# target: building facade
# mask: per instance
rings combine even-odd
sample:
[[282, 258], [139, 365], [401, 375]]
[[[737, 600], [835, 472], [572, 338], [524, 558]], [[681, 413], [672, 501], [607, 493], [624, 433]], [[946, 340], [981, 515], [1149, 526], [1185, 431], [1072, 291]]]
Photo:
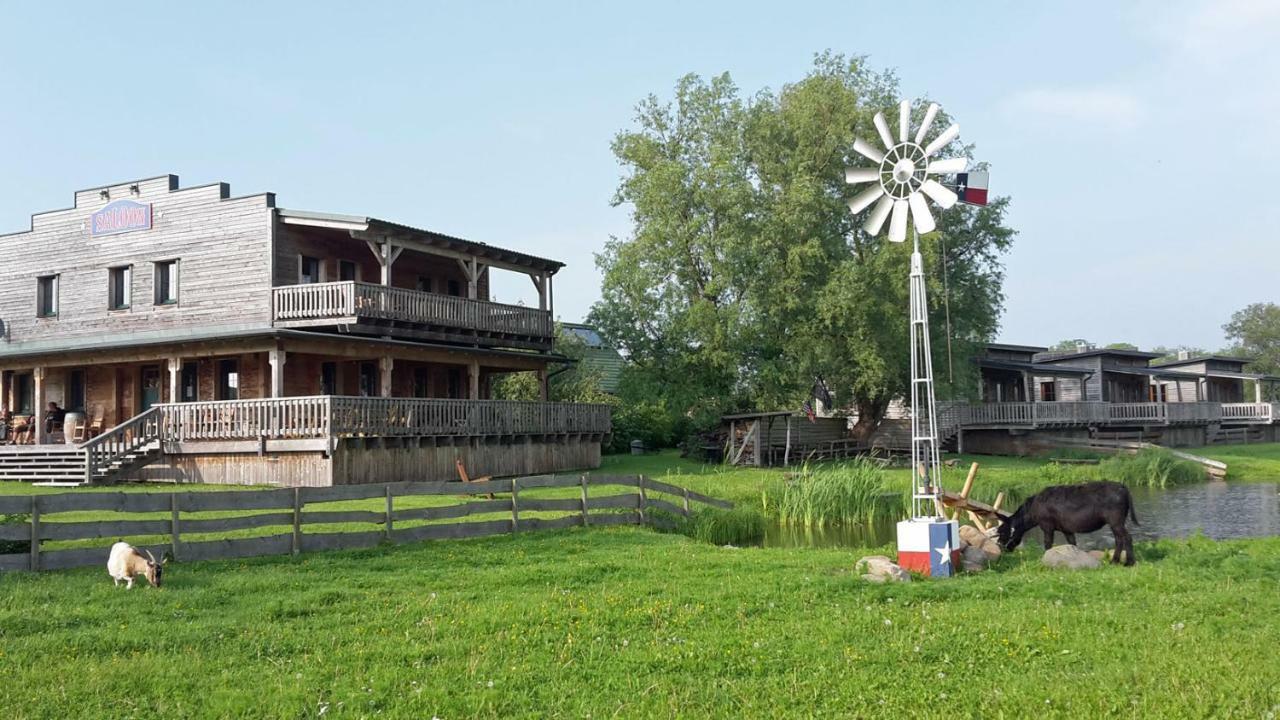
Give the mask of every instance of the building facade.
[[[39, 446], [61, 438], [45, 431], [44, 409], [50, 401], [85, 418], [62, 432], [87, 444], [85, 478], [162, 476], [179, 481], [260, 482], [289, 485], [454, 478], [459, 458], [473, 475], [534, 473], [595, 466], [609, 423], [607, 407], [545, 403], [506, 403], [489, 399], [490, 382], [505, 372], [535, 372], [542, 378], [561, 359], [552, 353], [553, 277], [563, 263], [375, 218], [295, 211], [277, 207], [273, 193], [234, 197], [225, 182], [182, 189], [174, 175], [76, 191], [73, 207], [33, 215], [30, 230], [0, 237], [0, 409], [32, 418]], [[538, 308], [490, 302], [488, 282], [493, 271], [525, 274], [539, 294]]]

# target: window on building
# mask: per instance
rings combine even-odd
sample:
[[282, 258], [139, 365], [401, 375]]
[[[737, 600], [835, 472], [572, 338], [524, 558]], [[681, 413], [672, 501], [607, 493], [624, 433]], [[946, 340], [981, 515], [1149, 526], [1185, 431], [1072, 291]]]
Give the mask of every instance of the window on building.
[[75, 369], [68, 372], [67, 386], [64, 409], [68, 411], [84, 413], [86, 406], [86, 372], [82, 369]]
[[37, 317], [56, 317], [58, 313], [58, 297], [59, 275], [50, 275], [37, 278], [38, 283], [37, 294]]
[[1056, 395], [1056, 383], [1053, 381], [1044, 381], [1040, 383], [1041, 395], [1041, 400], [1047, 402], [1052, 402], [1057, 400]]
[[458, 297], [462, 296], [461, 284], [458, 280], [450, 279], [447, 284], [448, 292], [449, 295]]
[[109, 268], [109, 309], [114, 310], [126, 309], [130, 307], [131, 301], [131, 267], [127, 266]]
[[324, 362], [321, 364], [320, 383], [320, 395], [337, 395], [337, 364], [334, 362]]
[[14, 414], [29, 415], [34, 415], [34, 382], [31, 374], [18, 374], [13, 377], [15, 403]]
[[300, 284], [313, 284], [322, 282], [320, 261], [314, 257], [304, 256], [300, 256]]
[[155, 262], [154, 275], [154, 304], [159, 305], [176, 304], [178, 300], [178, 260], [173, 260]]
[[357, 280], [357, 266], [354, 262], [346, 260], [339, 260], [338, 264], [339, 280], [345, 282]]
[[413, 374], [414, 380], [414, 397], [419, 398], [424, 398], [429, 397], [429, 383], [430, 377], [429, 372], [429, 368], [423, 367], [416, 367]]
[[464, 383], [463, 370], [460, 368], [450, 368], [448, 372], [448, 398], [461, 399], [464, 397]]
[[379, 379], [378, 364], [371, 362], [366, 362], [360, 364], [359, 383], [359, 395], [366, 397], [375, 397], [379, 395]]
[[433, 292], [433, 286], [431, 277], [422, 276], [418, 276], [415, 287], [418, 291], [427, 292]]
[[218, 360], [217, 369], [217, 378], [218, 400], [235, 400], [240, 398], [238, 363], [237, 359]]
[[198, 366], [196, 362], [186, 362], [182, 364], [180, 372], [180, 402], [185, 403], [194, 402], [198, 399]]

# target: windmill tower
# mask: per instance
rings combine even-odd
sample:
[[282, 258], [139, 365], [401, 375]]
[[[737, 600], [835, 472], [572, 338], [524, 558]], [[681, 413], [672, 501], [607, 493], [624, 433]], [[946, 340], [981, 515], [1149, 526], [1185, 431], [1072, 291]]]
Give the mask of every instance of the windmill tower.
[[[958, 524], [943, 517], [936, 404], [928, 322], [928, 310], [919, 235], [933, 231], [937, 227], [926, 197], [945, 211], [962, 198], [934, 177], [965, 174], [966, 158], [931, 159], [959, 135], [959, 126], [953, 123], [925, 145], [940, 106], [930, 103], [917, 131], [911, 135], [911, 102], [903, 100], [900, 104], [896, 140], [882, 112], [874, 115], [874, 124], [884, 147], [883, 151], [857, 137], [853, 149], [876, 166], [846, 169], [846, 183], [872, 185], [849, 201], [850, 212], [858, 214], [875, 204], [862, 226], [869, 235], [878, 235], [888, 219], [888, 237], [891, 242], [905, 242], [909, 223], [913, 226], [909, 276], [911, 449], [913, 474], [912, 517], [898, 524], [899, 565], [933, 576], [951, 576], [959, 559]], [[981, 201], [985, 205], [985, 177]]]

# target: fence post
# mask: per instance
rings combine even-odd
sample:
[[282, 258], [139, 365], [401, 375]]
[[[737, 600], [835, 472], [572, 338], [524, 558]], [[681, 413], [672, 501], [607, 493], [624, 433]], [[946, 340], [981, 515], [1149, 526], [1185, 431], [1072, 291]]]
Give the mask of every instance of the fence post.
[[639, 474], [637, 483], [639, 496], [639, 523], [643, 525], [646, 521], [646, 515], [645, 511], [647, 500], [647, 496], [644, 483], [644, 476]]
[[587, 479], [585, 474], [580, 477], [581, 483], [581, 493], [582, 523], [585, 528], [589, 525], [589, 517]]
[[301, 488], [295, 486], [294, 492], [292, 527], [292, 543], [291, 550], [293, 555], [299, 554], [301, 549], [301, 512], [302, 508], [301, 495]]
[[512, 478], [511, 483], [511, 501], [512, 523], [512, 531], [517, 532], [519, 528], [518, 493], [518, 478]]
[[393, 497], [391, 484], [386, 484], [386, 498], [385, 515], [384, 532], [387, 542], [391, 541], [393, 526]]
[[31, 532], [30, 539], [30, 570], [33, 572], [40, 570], [40, 517], [38, 499], [39, 495], [33, 495], [30, 523], [30, 528]]
[[687, 487], [683, 488], [683, 504], [684, 514], [687, 519], [690, 514], [690, 505], [689, 490]]
[[180, 535], [179, 516], [179, 508], [178, 493], [171, 493], [171, 555], [176, 562], [179, 558]]

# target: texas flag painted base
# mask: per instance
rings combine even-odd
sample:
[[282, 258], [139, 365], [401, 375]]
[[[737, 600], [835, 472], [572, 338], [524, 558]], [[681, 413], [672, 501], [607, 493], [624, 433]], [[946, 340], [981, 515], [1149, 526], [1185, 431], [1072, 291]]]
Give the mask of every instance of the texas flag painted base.
[[904, 569], [933, 577], [949, 577], [955, 574], [961, 560], [960, 541], [958, 531], [958, 521], [926, 518], [899, 521], [897, 528], [898, 565]]

